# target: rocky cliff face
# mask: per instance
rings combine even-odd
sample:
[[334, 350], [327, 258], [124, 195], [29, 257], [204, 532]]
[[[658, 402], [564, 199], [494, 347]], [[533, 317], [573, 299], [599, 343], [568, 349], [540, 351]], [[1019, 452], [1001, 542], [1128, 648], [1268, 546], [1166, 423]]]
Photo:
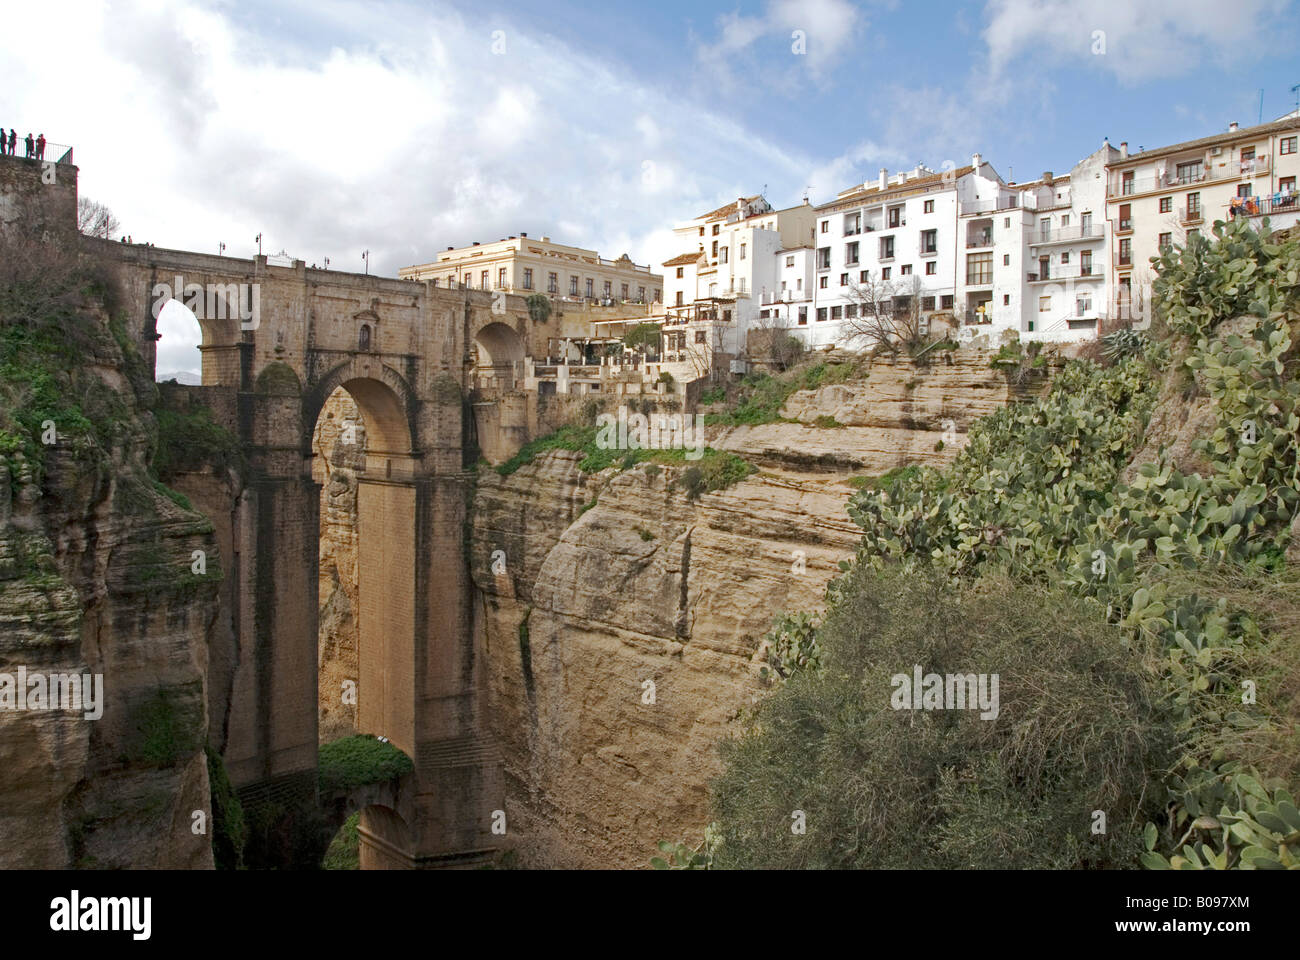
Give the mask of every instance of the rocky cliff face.
[[321, 528], [319, 562], [319, 736], [322, 744], [356, 732], [356, 698], [343, 697], [344, 681], [359, 682], [359, 637], [356, 613], [359, 609], [357, 550], [359, 534], [357, 504], [357, 474], [364, 466], [365, 425], [353, 398], [340, 388], [328, 399], [319, 417], [314, 438], [316, 481], [321, 484]]
[[[964, 445], [966, 432], [974, 421], [1013, 400], [1032, 395], [1045, 385], [1045, 370], [1016, 383], [1016, 377], [989, 365], [994, 354], [986, 350], [968, 348], [954, 351], [934, 351], [920, 365], [906, 357], [878, 360], [870, 366], [865, 379], [795, 392], [781, 411], [785, 422], [711, 430], [709, 445], [737, 453], [770, 470], [800, 473], [824, 471], [861, 471], [874, 476], [911, 463], [940, 466], [950, 462]], [[817, 429], [818, 420], [835, 426]]]
[[[23, 313], [10, 302], [0, 325], [10, 377], [0, 394], [0, 448], [0, 675], [28, 674], [27, 709], [8, 708], [0, 680], [0, 776], [3, 786], [0, 835], [22, 841], [0, 844], [0, 867], [200, 868], [212, 866], [210, 797], [205, 756], [207, 633], [216, 617], [220, 561], [207, 520], [169, 497], [150, 479], [146, 466], [152, 435], [147, 409], [154, 388], [140, 367], [123, 354], [101, 303], [79, 304], [70, 328], [50, 329], [48, 319]], [[88, 720], [83, 709], [33, 709], [35, 675], [103, 676], [102, 716]], [[23, 412], [48, 402], [52, 427], [38, 456], [22, 449]], [[75, 362], [52, 351], [44, 363], [32, 359], [71, 330], [78, 339]], [[205, 832], [194, 832], [197, 810]]]
[[[716, 747], [737, 715], [764, 693], [762, 639], [780, 612], [818, 609], [839, 561], [851, 555], [861, 533], [846, 515], [848, 470], [877, 474], [908, 463], [944, 464], [962, 447], [969, 423], [1023, 392], [990, 366], [988, 352], [962, 351], [917, 369], [910, 361], [874, 364], [866, 379], [794, 394], [781, 412], [790, 422], [716, 431], [710, 445], [738, 452], [760, 465], [760, 474], [693, 502], [668, 486], [673, 472], [643, 464], [630, 471], [587, 476], [577, 469], [582, 454], [553, 450], [507, 477], [481, 471], [473, 513], [472, 560], [479, 601], [475, 627], [490, 668], [490, 721], [505, 753], [511, 793], [506, 808], [518, 855], [529, 866], [645, 867], [657, 840], [698, 838], [708, 818], [707, 781], [720, 769]], [[829, 416], [844, 427], [818, 427]]]

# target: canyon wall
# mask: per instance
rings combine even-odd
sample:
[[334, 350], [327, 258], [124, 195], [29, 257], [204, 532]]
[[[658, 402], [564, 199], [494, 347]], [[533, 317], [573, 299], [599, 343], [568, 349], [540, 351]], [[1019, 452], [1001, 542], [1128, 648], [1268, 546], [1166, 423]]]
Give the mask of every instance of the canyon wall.
[[[473, 512], [472, 563], [477, 592], [474, 630], [489, 667], [490, 718], [506, 758], [508, 832], [521, 863], [531, 867], [645, 867], [658, 839], [698, 841], [709, 818], [707, 782], [720, 768], [717, 744], [731, 732], [735, 718], [765, 692], [763, 637], [779, 613], [821, 609], [826, 586], [855, 548], [860, 534], [845, 512], [852, 474], [876, 475], [909, 463], [946, 464], [961, 450], [971, 421], [1046, 383], [1042, 374], [1018, 386], [1004, 372], [990, 368], [990, 353], [965, 348], [918, 367], [909, 360], [873, 363], [865, 378], [792, 394], [781, 413], [789, 422], [711, 430], [711, 445], [743, 454], [761, 469], [742, 482], [692, 501], [669, 485], [677, 470], [643, 463], [628, 471], [586, 475], [579, 470], [580, 452], [549, 451], [509, 476], [481, 470]], [[828, 416], [844, 426], [818, 427]]]
[[[102, 306], [87, 302], [63, 333], [79, 339], [75, 366], [41, 365], [34, 375], [51, 377], [65, 405], [51, 414], [50, 441], [36, 460], [17, 449], [0, 450], [0, 673], [103, 675], [102, 716], [92, 719], [73, 709], [33, 709], [31, 689], [26, 710], [0, 710], [0, 837], [0, 868], [201, 868], [213, 865], [208, 769], [203, 747], [207, 730], [207, 641], [217, 616], [221, 558], [209, 521], [152, 481], [146, 466], [152, 439], [148, 409], [155, 389], [141, 365], [124, 355]], [[33, 395], [10, 392], [0, 398], [0, 415], [16, 418]], [[8, 318], [7, 338], [25, 323], [37, 330], [46, 318]], [[204, 832], [192, 830], [199, 811]]]

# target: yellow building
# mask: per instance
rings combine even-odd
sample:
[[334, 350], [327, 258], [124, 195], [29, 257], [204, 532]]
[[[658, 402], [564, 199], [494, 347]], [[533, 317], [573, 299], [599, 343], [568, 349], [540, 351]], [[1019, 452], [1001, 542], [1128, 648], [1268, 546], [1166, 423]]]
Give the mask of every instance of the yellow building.
[[1300, 174], [1300, 116], [1292, 114], [1270, 123], [1244, 128], [1234, 123], [1224, 133], [1131, 154], [1122, 143], [1119, 156], [1107, 165], [1107, 214], [1110, 227], [1114, 306], [1119, 319], [1143, 320], [1149, 304], [1149, 285], [1154, 277], [1149, 260], [1167, 246], [1184, 244], [1189, 236], [1199, 232], [1208, 234], [1215, 221], [1249, 216], [1256, 227], [1267, 216], [1274, 229], [1294, 224], [1300, 217], [1300, 196], [1295, 185]]
[[543, 293], [559, 299], [605, 302], [657, 303], [662, 300], [663, 278], [646, 266], [635, 264], [626, 253], [615, 261], [601, 257], [596, 251], [552, 242], [549, 237], [534, 239], [522, 234], [490, 243], [447, 249], [432, 262], [401, 268], [398, 272], [402, 279], [431, 280], [435, 286], [501, 291], [524, 296], [534, 293]]

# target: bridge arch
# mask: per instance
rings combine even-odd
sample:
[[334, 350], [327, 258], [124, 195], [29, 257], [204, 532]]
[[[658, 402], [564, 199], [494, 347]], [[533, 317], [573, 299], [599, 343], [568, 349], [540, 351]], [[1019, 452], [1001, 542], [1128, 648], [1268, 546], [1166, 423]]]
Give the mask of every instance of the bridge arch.
[[304, 398], [302, 443], [305, 454], [310, 455], [312, 439], [321, 410], [336, 389], [343, 388], [356, 402], [366, 426], [368, 454], [372, 456], [410, 457], [417, 451], [416, 403], [414, 393], [401, 374], [374, 357], [356, 357], [333, 368], [315, 384]]

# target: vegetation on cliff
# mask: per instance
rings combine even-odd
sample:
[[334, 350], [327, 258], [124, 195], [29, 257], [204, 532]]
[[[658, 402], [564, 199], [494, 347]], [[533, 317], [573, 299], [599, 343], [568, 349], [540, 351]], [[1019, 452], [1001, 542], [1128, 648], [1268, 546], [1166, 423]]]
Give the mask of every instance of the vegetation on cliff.
[[414, 770], [413, 762], [407, 755], [396, 747], [371, 735], [354, 735], [322, 745], [319, 751], [319, 784], [322, 795], [348, 790], [355, 787], [394, 779]]
[[561, 449], [584, 453], [578, 468], [584, 473], [593, 474], [611, 468], [630, 469], [640, 463], [656, 464], [681, 468], [681, 472], [672, 481], [673, 488], [684, 490], [688, 499], [696, 499], [704, 493], [723, 489], [742, 480], [756, 469], [747, 460], [734, 454], [705, 447], [700, 450], [698, 459], [689, 459], [686, 449], [632, 449], [602, 448], [597, 442], [599, 428], [593, 425], [582, 426], [568, 425], [550, 434], [527, 443], [512, 457], [495, 468], [500, 475], [509, 476], [547, 451]]
[[[720, 866], [1130, 866], [1233, 869], [1299, 867], [1300, 815], [1296, 807], [1300, 665], [1300, 578], [1285, 556], [1300, 500], [1300, 381], [1297, 377], [1300, 241], [1258, 234], [1240, 222], [1214, 225], [1214, 240], [1198, 237], [1157, 261], [1155, 335], [1112, 346], [1106, 364], [1073, 360], [1044, 398], [984, 417], [958, 459], [945, 472], [924, 468], [855, 494], [849, 511], [865, 533], [855, 562], [828, 590], [829, 606], [800, 668], [752, 712], [742, 736], [725, 748], [726, 771], [712, 787], [721, 842], [709, 859]], [[889, 680], [916, 665], [927, 671], [999, 675], [1003, 694], [999, 719], [986, 722], [963, 710], [891, 710]], [[1194, 444], [1207, 470], [1184, 473], [1164, 449], [1134, 474], [1125, 474], [1156, 404], [1181, 404], [1207, 400], [1216, 424]], [[795, 809], [806, 815], [805, 833], [790, 830]]]

